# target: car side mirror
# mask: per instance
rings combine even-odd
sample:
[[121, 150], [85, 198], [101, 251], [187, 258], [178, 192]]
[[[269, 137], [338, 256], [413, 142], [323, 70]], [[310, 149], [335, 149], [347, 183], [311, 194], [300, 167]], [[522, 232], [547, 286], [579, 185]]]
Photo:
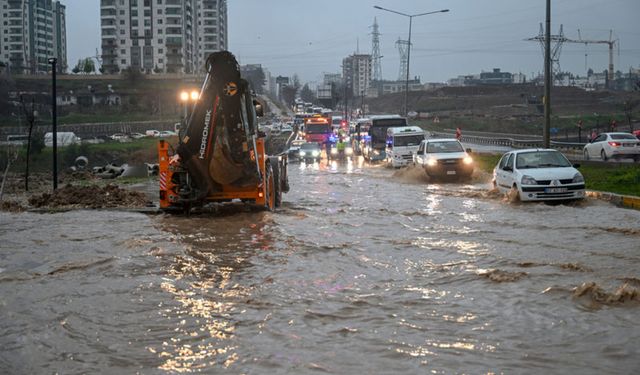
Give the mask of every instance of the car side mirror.
[[513, 168], [510, 166], [506, 166], [502, 168], [504, 169], [502, 170], [507, 171], [513, 171]]
[[573, 167], [577, 169], [578, 167], [579, 169], [581, 165], [578, 163], [574, 164], [573, 163]]
[[472, 149], [471, 148], [467, 148], [466, 151], [469, 155], [470, 154], [472, 153]]

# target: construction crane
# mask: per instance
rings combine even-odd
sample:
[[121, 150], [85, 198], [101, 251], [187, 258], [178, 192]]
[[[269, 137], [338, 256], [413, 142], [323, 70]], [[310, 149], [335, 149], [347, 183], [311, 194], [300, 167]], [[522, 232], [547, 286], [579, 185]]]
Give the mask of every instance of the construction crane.
[[581, 34], [578, 28], [578, 39], [567, 39], [566, 42], [571, 43], [578, 43], [585, 44], [586, 47], [589, 44], [607, 44], [609, 47], [609, 54], [608, 77], [608, 82], [613, 81], [614, 77], [614, 68], [613, 53], [615, 45], [618, 44], [619, 48], [619, 39], [613, 39], [613, 30], [610, 29], [609, 40], [596, 40], [582, 39]]

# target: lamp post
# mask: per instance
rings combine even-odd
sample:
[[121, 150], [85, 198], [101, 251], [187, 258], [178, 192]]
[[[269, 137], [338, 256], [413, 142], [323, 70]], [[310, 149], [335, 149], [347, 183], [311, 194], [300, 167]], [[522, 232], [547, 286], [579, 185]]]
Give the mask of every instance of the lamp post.
[[408, 112], [408, 100], [409, 82], [409, 78], [411, 47], [411, 40], [412, 22], [412, 18], [432, 14], [449, 12], [449, 9], [445, 9], [441, 10], [409, 15], [401, 12], [385, 8], [378, 6], [373, 7], [377, 9], [386, 11], [404, 16], [409, 18], [409, 27], [408, 44], [407, 63], [407, 67], [405, 85], [404, 110], [404, 115], [407, 116]]
[[53, 166], [53, 189], [57, 190], [58, 181], [57, 168], [57, 104], [56, 81], [56, 70], [57, 58], [49, 58], [47, 63], [51, 64], [52, 70], [52, 126]]

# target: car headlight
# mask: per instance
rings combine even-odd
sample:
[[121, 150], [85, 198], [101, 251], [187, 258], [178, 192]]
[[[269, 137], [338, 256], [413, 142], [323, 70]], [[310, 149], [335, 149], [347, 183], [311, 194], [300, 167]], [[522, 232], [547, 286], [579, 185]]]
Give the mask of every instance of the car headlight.
[[346, 155], [352, 155], [353, 153], [353, 149], [351, 148], [345, 148], [345, 151]]
[[316, 157], [320, 154], [319, 151], [315, 150], [312, 152], [312, 156]]
[[527, 175], [523, 175], [521, 180], [521, 184], [524, 185], [537, 185], [537, 181], [532, 177]]
[[306, 154], [306, 152], [304, 151], [300, 151], [299, 154], [301, 156], [305, 156]]
[[427, 165], [433, 167], [437, 165], [438, 163], [437, 159], [431, 158], [427, 160]]
[[338, 153], [338, 152], [337, 148], [331, 148], [331, 154], [334, 155]]
[[467, 156], [465, 158], [464, 156], [463, 162], [464, 164], [469, 165], [473, 163], [473, 159], [471, 157]]
[[582, 173], [576, 173], [573, 178], [572, 183], [581, 183], [585, 182], [584, 177], [580, 174]]
[[380, 155], [380, 152], [378, 150], [374, 150], [373, 153], [373, 154], [377, 156], [378, 155]]

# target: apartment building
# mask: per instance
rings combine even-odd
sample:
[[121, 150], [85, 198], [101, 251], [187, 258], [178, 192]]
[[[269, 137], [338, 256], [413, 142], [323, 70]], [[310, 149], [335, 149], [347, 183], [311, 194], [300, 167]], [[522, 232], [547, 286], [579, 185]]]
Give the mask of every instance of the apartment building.
[[372, 57], [368, 54], [354, 54], [343, 59], [343, 63], [342, 66], [345, 83], [350, 90], [353, 96], [367, 95], [368, 90], [371, 85], [372, 73]]
[[59, 1], [47, 0], [0, 0], [0, 60], [7, 65], [12, 74], [40, 74], [50, 71], [49, 58], [57, 58], [57, 72], [65, 72], [67, 68], [66, 12], [65, 7]]
[[227, 49], [227, 37], [226, 28], [227, 16], [225, 0], [101, 0], [102, 65], [105, 73], [116, 73], [129, 67], [149, 73], [194, 73], [203, 71], [207, 56], [212, 52]]

